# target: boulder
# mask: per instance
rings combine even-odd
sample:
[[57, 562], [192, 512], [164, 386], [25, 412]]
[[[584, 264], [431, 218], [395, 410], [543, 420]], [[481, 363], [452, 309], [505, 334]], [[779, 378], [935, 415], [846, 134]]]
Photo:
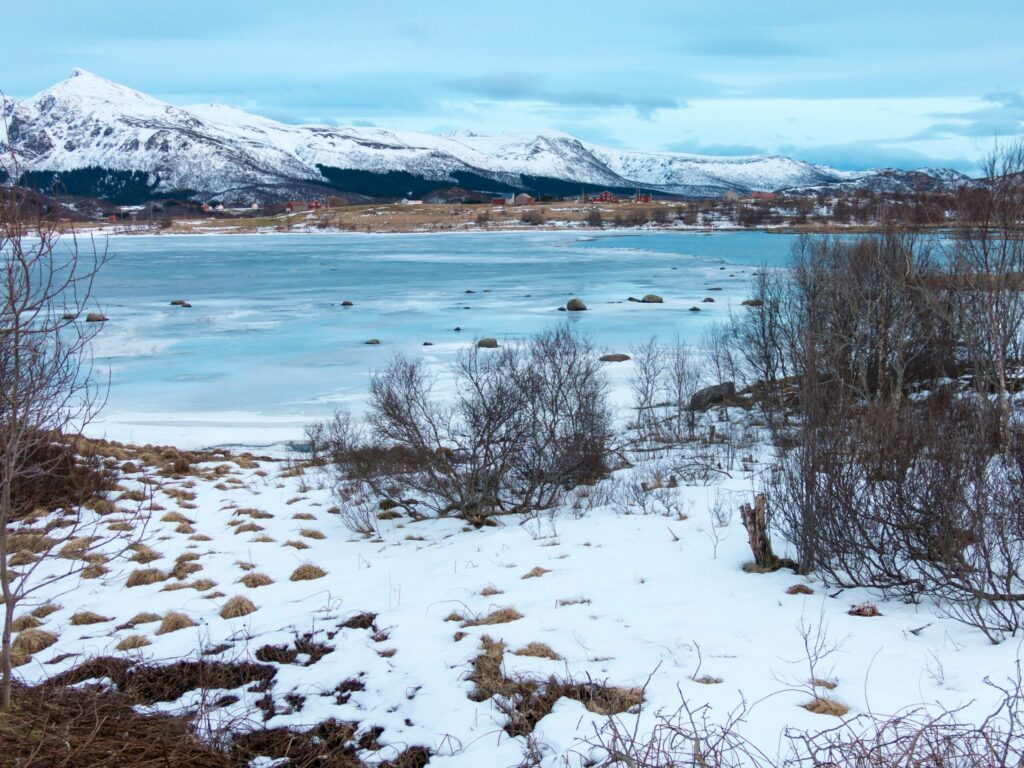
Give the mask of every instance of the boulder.
[[186, 300], [182, 299], [175, 299], [170, 302], [171, 307], [172, 306], [182, 306], [186, 304]]
[[464, 292], [467, 294], [475, 294], [475, 291], [471, 289], [468, 289]]
[[462, 330], [463, 329], [459, 326], [456, 326], [453, 330], [456, 332], [461, 332]]
[[705, 297], [702, 301], [702, 303], [714, 303], [715, 299], [711, 297]]
[[631, 359], [629, 355], [621, 353], [612, 353], [604, 355], [599, 358], [599, 361], [604, 362], [621, 362], [628, 361]]
[[762, 307], [764, 302], [760, 299], [748, 299], [741, 302], [741, 306], [756, 307]]
[[423, 342], [422, 346], [433, 346], [433, 343], [428, 341], [424, 342]]
[[179, 306], [182, 308], [192, 308], [192, 304], [186, 301], [177, 306]]
[[653, 294], [648, 294], [640, 299], [633, 297], [628, 297], [628, 301], [636, 303], [645, 303], [650, 304], [659, 303], [657, 304], [663, 303], [663, 299], [661, 296]]
[[567, 302], [566, 307], [566, 311], [583, 311], [587, 310], [587, 306], [585, 304], [581, 299], [577, 298], [572, 298]]
[[88, 313], [86, 317], [86, 323], [106, 322], [108, 319], [106, 316], [100, 313]]
[[734, 382], [725, 382], [719, 384], [700, 389], [691, 397], [689, 408], [692, 411], [700, 411], [705, 410], [712, 405], [723, 402], [736, 396], [736, 391]]
[[364, 342], [367, 345], [378, 345], [381, 343], [379, 339], [373, 338], [375, 339], [371, 339]]
[[491, 349], [497, 348], [499, 346], [497, 340], [494, 338], [489, 337], [478, 340], [476, 345], [478, 348]]
[[698, 307], [694, 306], [695, 307], [691, 307], [688, 311], [693, 312], [699, 312], [702, 310]]
[[354, 306], [353, 302], [348, 300], [346, 300], [341, 302], [340, 306], [345, 307], [350, 307]]

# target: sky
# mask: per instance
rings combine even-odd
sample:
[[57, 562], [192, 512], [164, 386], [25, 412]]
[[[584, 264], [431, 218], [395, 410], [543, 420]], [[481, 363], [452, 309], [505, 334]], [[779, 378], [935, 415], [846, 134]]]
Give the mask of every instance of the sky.
[[14, 2], [4, 11], [6, 34], [0, 58], [0, 91], [24, 99], [64, 78], [79, 67], [177, 105], [224, 103], [285, 122], [370, 125], [435, 133], [466, 129], [484, 132], [558, 129], [605, 146], [727, 155], [776, 153], [843, 168], [947, 166], [971, 173], [996, 143], [1024, 135], [1024, 3], [1020, 0], [863, 0], [853, 3], [730, 0], [726, 2], [567, 0], [327, 2], [180, 0], [168, 2], [54, 0], [44, 6]]

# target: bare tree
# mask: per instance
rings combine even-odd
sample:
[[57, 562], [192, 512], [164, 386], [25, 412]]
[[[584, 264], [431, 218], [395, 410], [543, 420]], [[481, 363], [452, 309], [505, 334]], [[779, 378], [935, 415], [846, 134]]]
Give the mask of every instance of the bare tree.
[[[94, 503], [111, 486], [111, 477], [72, 440], [97, 413], [104, 403], [104, 390], [93, 376], [90, 345], [102, 322], [87, 323], [82, 316], [92, 302], [93, 281], [106, 259], [105, 251], [82, 252], [73, 234], [61, 237], [57, 216], [40, 206], [31, 207], [29, 196], [13, 183], [0, 189], [0, 590], [3, 598], [2, 677], [0, 684], [0, 711], [10, 707], [12, 687], [12, 634], [15, 609], [34, 594], [92, 566], [100, 567], [95, 557], [112, 538], [124, 537], [134, 526], [126, 522], [121, 531], [98, 530], [98, 514], [113, 510]], [[16, 158], [11, 154], [6, 176], [14, 182], [19, 178]]]

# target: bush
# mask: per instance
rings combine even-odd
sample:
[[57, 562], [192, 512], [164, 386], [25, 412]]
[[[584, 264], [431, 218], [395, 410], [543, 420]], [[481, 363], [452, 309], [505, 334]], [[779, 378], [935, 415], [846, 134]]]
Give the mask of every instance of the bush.
[[423, 506], [440, 515], [456, 515], [479, 525], [494, 515], [529, 512], [554, 506], [568, 489], [580, 484], [594, 482], [606, 473], [611, 437], [611, 417], [606, 398], [606, 383], [591, 344], [564, 327], [540, 334], [523, 345], [506, 345], [494, 350], [473, 347], [461, 354], [454, 365], [458, 390], [452, 405], [443, 405], [432, 397], [430, 380], [421, 362], [398, 357], [371, 381], [369, 432], [358, 428], [344, 414], [310, 431], [317, 436], [316, 455], [328, 457], [342, 484], [355, 480], [364, 483], [377, 495], [390, 499], [413, 493]]

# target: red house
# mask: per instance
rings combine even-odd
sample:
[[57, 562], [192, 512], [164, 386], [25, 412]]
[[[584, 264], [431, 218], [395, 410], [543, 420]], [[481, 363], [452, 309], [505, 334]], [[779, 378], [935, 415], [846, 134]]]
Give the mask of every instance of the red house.
[[614, 194], [609, 191], [602, 191], [595, 199], [596, 202], [609, 203], [615, 203], [619, 202], [618, 198]]
[[649, 194], [643, 193], [638, 193], [634, 195], [634, 202], [641, 203], [650, 203], [653, 197]]

